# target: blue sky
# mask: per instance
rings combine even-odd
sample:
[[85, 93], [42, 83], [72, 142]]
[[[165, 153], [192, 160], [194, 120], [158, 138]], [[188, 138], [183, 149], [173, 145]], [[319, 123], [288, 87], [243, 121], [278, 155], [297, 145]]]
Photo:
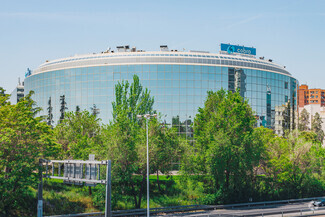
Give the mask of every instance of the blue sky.
[[23, 79], [26, 68], [35, 69], [45, 61], [72, 55], [104, 51], [108, 46], [113, 48], [117, 45], [129, 44], [143, 50], [158, 50], [160, 44], [167, 44], [171, 49], [202, 50], [213, 52], [218, 52], [220, 43], [230, 43], [250, 46], [254, 46], [257, 50], [257, 56], [263, 56], [287, 67], [288, 71], [302, 83], [306, 83], [311, 87], [325, 88], [325, 70], [323, 66], [325, 46], [325, 0], [274, 0], [270, 1], [260, 0], [209, 0], [196, 1], [188, 0], [142, 1], [76, 0], [62, 1], [30, 0], [28, 1], [2, 1], [0, 9], [0, 57], [1, 75], [0, 86], [4, 87], [10, 93], [17, 83], [18, 76]]

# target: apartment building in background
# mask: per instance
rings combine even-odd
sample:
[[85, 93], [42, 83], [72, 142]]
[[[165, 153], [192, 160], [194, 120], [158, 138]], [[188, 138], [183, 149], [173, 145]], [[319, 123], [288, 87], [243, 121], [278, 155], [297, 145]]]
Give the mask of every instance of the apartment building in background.
[[314, 116], [318, 112], [323, 122], [322, 127], [322, 128], [325, 133], [325, 90], [317, 88], [309, 89], [307, 84], [303, 84], [299, 86], [298, 93], [298, 110], [299, 116], [304, 108], [305, 109], [306, 109], [309, 114], [309, 128], [311, 128], [311, 124]]
[[321, 89], [308, 89], [308, 85], [304, 84], [303, 84], [299, 86], [298, 93], [298, 108], [302, 108], [307, 105], [319, 105], [324, 108], [325, 104], [325, 90]]

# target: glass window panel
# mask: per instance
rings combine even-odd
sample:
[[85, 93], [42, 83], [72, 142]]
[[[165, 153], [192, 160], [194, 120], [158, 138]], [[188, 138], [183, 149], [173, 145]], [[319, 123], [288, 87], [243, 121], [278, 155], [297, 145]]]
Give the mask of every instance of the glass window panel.
[[157, 86], [160, 87], [164, 87], [164, 80], [158, 80], [157, 82]]
[[158, 75], [157, 72], [150, 72], [149, 74], [149, 78], [152, 80], [157, 80], [158, 79]]
[[172, 66], [170, 65], [165, 65], [165, 72], [171, 72], [172, 70]]
[[178, 65], [172, 65], [172, 72], [179, 72], [180, 70], [180, 66]]
[[201, 72], [201, 66], [195, 65], [194, 67], [194, 71], [197, 72]]
[[128, 65], [128, 72], [135, 72], [135, 66], [133, 65]]
[[193, 88], [194, 86], [194, 80], [188, 80], [187, 83], [187, 87]]
[[150, 80], [150, 87], [157, 87], [157, 80]]
[[[209, 88], [209, 82], [206, 80], [202, 80], [202, 87], [205, 88]], [[205, 90], [204, 92], [206, 92]]]
[[173, 72], [172, 75], [172, 79], [175, 80], [179, 80], [180, 78], [180, 73], [178, 72]]
[[187, 72], [187, 68], [186, 65], [180, 65], [180, 72]]
[[172, 81], [170, 80], [165, 80], [165, 87], [172, 87]]
[[142, 80], [141, 82], [144, 87], [147, 88], [149, 87], [149, 80]]
[[151, 65], [149, 66], [150, 72], [157, 72], [157, 65]]
[[142, 75], [142, 79], [145, 80], [149, 80], [149, 72], [143, 72]]
[[165, 70], [165, 65], [158, 65], [158, 72], [164, 72]]
[[180, 80], [180, 87], [185, 88], [186, 87], [187, 81], [185, 80]]
[[135, 65], [135, 72], [142, 72], [142, 65]]
[[209, 80], [209, 75], [211, 74], [206, 73], [202, 73], [202, 80]]
[[[76, 74], [77, 75], [81, 75], [81, 68], [78, 68], [75, 70]], [[53, 73], [50, 73], [50, 75], [53, 75]]]
[[191, 73], [192, 72], [194, 71], [194, 66], [192, 65], [187, 65], [187, 72]]
[[121, 78], [121, 73], [114, 73], [113, 77], [114, 75], [114, 80], [120, 80]]
[[228, 82], [228, 74], [222, 74], [221, 78], [222, 76], [222, 82]]
[[175, 87], [179, 88], [180, 84], [180, 81], [178, 80], [172, 80], [172, 86]]
[[121, 73], [121, 79], [125, 80], [128, 79], [128, 73]]
[[172, 73], [171, 72], [167, 72], [166, 70], [165, 75], [165, 79], [167, 80], [168, 78], [168, 80], [172, 79]]
[[149, 65], [143, 65], [142, 67], [142, 71], [145, 72], [149, 72], [149, 67], [150, 69]]
[[209, 71], [209, 67], [207, 66], [202, 66], [201, 69], [203, 73], [208, 73]]
[[113, 67], [114, 72], [120, 72], [120, 66], [118, 65], [114, 66]]
[[128, 70], [128, 66], [126, 65], [121, 65], [120, 70], [122, 72], [126, 73]]

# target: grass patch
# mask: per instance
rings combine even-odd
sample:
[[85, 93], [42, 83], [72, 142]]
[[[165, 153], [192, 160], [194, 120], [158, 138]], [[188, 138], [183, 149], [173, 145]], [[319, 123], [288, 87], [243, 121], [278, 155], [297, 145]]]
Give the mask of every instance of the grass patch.
[[[51, 215], [70, 214], [90, 212], [97, 212], [104, 211], [105, 203], [105, 185], [97, 185], [96, 187], [92, 187], [92, 195], [89, 195], [89, 188], [86, 186], [81, 186], [64, 184], [62, 180], [53, 179], [44, 181], [43, 195], [44, 201], [44, 215]], [[159, 187], [156, 175], [150, 175], [150, 207], [162, 207], [200, 204], [200, 198], [205, 196], [203, 189], [203, 184], [185, 181], [183, 180], [181, 175], [170, 176], [164, 175], [159, 175]], [[134, 209], [134, 198], [129, 195], [112, 195], [112, 206], [113, 210]], [[147, 204], [146, 197], [146, 193], [145, 191], [141, 203], [141, 208], [146, 208]], [[112, 188], [119, 188], [113, 185]]]
[[89, 187], [64, 184], [62, 180], [58, 180], [52, 179], [54, 180], [46, 180], [43, 185], [43, 198], [44, 202], [43, 203], [44, 215], [51, 215], [70, 214], [90, 212], [95, 212], [99, 211], [93, 204], [92, 197], [89, 195], [88, 188]]

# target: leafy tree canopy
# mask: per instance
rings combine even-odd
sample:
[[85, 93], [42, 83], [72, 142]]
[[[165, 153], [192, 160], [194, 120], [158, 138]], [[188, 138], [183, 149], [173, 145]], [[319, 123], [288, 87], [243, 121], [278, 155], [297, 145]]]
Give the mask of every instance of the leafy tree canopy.
[[323, 130], [322, 129], [322, 124], [323, 122], [319, 114], [319, 113], [316, 112], [312, 120], [311, 126], [311, 130], [316, 133], [317, 137], [317, 140], [321, 143], [323, 143], [324, 137], [325, 135]]
[[299, 120], [298, 129], [301, 131], [305, 131], [309, 130], [309, 115], [310, 115], [305, 108], [304, 108], [301, 113], [300, 116]]
[[29, 208], [31, 202], [29, 196], [31, 193], [29, 189], [30, 186], [35, 186], [37, 182], [37, 177], [38, 161], [39, 158], [48, 158], [55, 157], [59, 150], [59, 145], [55, 143], [51, 127], [46, 124], [41, 117], [34, 117], [40, 109], [34, 107], [34, 102], [31, 98], [32, 92], [20, 100], [17, 104], [13, 105], [5, 102], [9, 96], [1, 94], [0, 99], [1, 104], [0, 109], [0, 215], [11, 216], [25, 216], [30, 215], [25, 213], [19, 213], [23, 210]]
[[88, 111], [84, 110], [84, 111], [69, 112], [65, 113], [65, 116], [61, 123], [56, 126], [54, 130], [55, 131], [55, 135], [59, 143], [62, 144], [64, 158], [68, 158], [77, 159], [88, 160], [89, 154], [93, 154], [101, 144], [100, 136], [100, 119], [99, 119]]
[[206, 174], [212, 177], [214, 183], [215, 189], [222, 188], [225, 194], [237, 194], [238, 197], [243, 196], [247, 197], [247, 191], [251, 183], [251, 179], [253, 172], [253, 168], [258, 165], [263, 147], [255, 142], [254, 135], [254, 128], [256, 121], [251, 108], [246, 100], [243, 99], [238, 92], [233, 93], [222, 89], [217, 92], [209, 91], [203, 108], [200, 108], [194, 120], [194, 137], [196, 141], [194, 148], [188, 147], [188, 150], [193, 150], [187, 155], [189, 157], [183, 166], [183, 170], [188, 173], [201, 174]]

